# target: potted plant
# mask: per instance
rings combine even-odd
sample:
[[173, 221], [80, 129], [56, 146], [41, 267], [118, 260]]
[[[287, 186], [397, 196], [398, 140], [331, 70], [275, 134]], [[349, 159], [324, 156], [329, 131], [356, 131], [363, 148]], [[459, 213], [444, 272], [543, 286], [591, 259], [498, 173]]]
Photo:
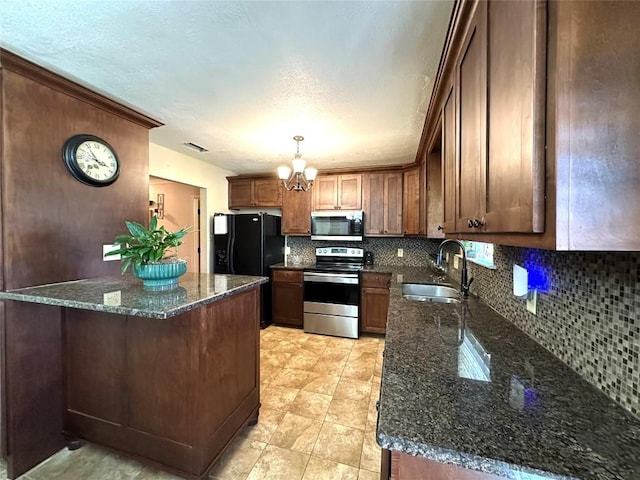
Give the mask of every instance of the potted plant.
[[144, 288], [157, 289], [167, 289], [177, 286], [179, 277], [185, 273], [187, 269], [186, 261], [177, 257], [177, 247], [182, 244], [182, 239], [188, 232], [188, 228], [184, 228], [175, 232], [168, 232], [164, 226], [158, 226], [158, 220], [155, 215], [151, 218], [149, 229], [136, 222], [125, 221], [129, 233], [116, 236], [114, 244], [120, 247], [106, 254], [109, 255], [120, 255], [122, 262], [122, 275], [131, 266], [135, 276], [142, 279]]

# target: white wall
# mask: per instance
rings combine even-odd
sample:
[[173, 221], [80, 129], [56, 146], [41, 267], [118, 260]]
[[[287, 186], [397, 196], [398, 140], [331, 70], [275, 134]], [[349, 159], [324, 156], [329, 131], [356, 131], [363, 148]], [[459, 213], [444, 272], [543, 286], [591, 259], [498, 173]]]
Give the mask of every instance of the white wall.
[[211, 228], [211, 216], [216, 212], [228, 212], [228, 186], [226, 176], [237, 175], [230, 171], [219, 168], [210, 164], [179, 153], [156, 144], [150, 143], [149, 148], [149, 175], [196, 186], [201, 188], [201, 216], [203, 227], [201, 238], [201, 246], [206, 245], [201, 260], [201, 271], [205, 273], [210, 272], [210, 246], [212, 233]]

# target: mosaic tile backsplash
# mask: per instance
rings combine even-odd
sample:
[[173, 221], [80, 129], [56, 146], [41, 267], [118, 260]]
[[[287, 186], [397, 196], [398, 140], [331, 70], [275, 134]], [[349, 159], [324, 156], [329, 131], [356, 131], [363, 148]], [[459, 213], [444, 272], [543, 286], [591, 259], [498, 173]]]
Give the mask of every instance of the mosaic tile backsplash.
[[[511, 321], [590, 382], [635, 415], [640, 416], [640, 252], [607, 253], [603, 252], [557, 252], [544, 250], [497, 246], [494, 250], [495, 271], [469, 262], [469, 276], [475, 278], [471, 291], [499, 313]], [[376, 265], [406, 266], [427, 266], [431, 254], [436, 254], [440, 240], [370, 238], [361, 243], [352, 243], [374, 253]], [[512, 271], [514, 263], [527, 268], [531, 278], [538, 287], [537, 316], [526, 311], [526, 301], [513, 296]], [[287, 237], [291, 253], [300, 255], [304, 262], [314, 262], [315, 247], [335, 245], [331, 242], [316, 242], [304, 237]], [[459, 270], [450, 269], [452, 279], [459, 280]], [[397, 248], [404, 249], [404, 258], [397, 258]]]

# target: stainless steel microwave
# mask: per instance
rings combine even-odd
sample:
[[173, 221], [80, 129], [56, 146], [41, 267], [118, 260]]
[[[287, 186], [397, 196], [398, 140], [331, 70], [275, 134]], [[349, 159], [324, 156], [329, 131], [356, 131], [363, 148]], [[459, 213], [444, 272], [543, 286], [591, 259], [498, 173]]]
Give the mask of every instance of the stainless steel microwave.
[[350, 241], [362, 241], [364, 229], [364, 214], [362, 210], [356, 211], [316, 211], [311, 213], [311, 240]]

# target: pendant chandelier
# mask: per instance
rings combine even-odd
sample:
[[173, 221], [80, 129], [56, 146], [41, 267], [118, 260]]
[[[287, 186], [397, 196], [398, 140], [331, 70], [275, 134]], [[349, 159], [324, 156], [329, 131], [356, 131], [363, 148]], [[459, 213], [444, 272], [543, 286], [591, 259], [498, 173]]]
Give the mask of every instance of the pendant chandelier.
[[284, 188], [289, 191], [306, 191], [310, 189], [317, 174], [317, 169], [309, 167], [305, 168], [306, 162], [301, 156], [299, 149], [299, 142], [304, 140], [304, 137], [300, 136], [295, 136], [292, 138], [296, 141], [297, 145], [296, 153], [292, 161], [293, 169], [286, 166], [282, 166], [278, 167], [278, 175], [282, 182]]

